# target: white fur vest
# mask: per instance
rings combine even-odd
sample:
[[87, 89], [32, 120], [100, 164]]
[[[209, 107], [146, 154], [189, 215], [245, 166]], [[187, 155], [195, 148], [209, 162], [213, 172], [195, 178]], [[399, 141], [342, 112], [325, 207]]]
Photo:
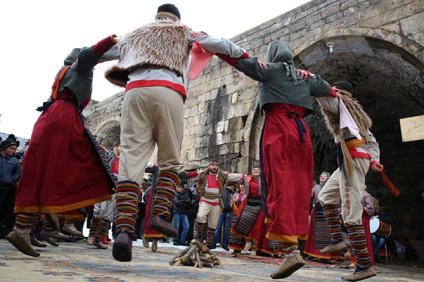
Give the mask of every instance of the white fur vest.
[[[341, 98], [347, 109], [351, 115], [358, 127], [360, 132], [361, 136], [366, 139], [368, 135], [368, 132], [372, 125], [372, 120], [368, 115], [363, 109], [361, 105], [353, 98], [347, 97], [349, 96], [342, 95]], [[330, 131], [338, 140], [343, 141], [351, 137], [352, 135], [348, 129], [344, 129], [340, 130], [340, 113], [333, 113], [320, 107], [325, 119], [327, 127]]]
[[119, 41], [118, 45], [120, 56], [119, 62], [106, 71], [105, 76], [110, 82], [118, 86], [125, 87], [130, 71], [144, 65], [150, 65], [167, 68], [177, 73], [178, 75], [183, 76], [188, 60], [190, 49], [188, 42], [188, 35], [189, 27], [178, 22], [174, 22], [169, 20], [160, 20], [141, 27], [126, 35]]

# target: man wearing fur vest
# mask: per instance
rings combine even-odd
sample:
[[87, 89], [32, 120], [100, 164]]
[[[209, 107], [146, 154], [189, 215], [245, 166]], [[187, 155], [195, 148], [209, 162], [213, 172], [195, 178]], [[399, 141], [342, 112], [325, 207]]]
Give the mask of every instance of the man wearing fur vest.
[[218, 162], [213, 159], [209, 164], [207, 169], [200, 172], [190, 172], [185, 175], [189, 178], [196, 177], [198, 181], [197, 188], [197, 192], [200, 196], [199, 208], [196, 219], [197, 225], [197, 239], [203, 243], [204, 237], [204, 229], [207, 221], [207, 228], [206, 245], [211, 246], [213, 237], [218, 221], [221, 209], [220, 199], [226, 186], [226, 182], [238, 182], [244, 180], [244, 174], [230, 173], [219, 169]]
[[[139, 185], [143, 178], [144, 170], [157, 144], [158, 149], [157, 161], [160, 171], [155, 187], [151, 212], [150, 227], [168, 237], [178, 237], [178, 231], [171, 226], [171, 210], [175, 195], [176, 186], [179, 182], [178, 172], [183, 168], [180, 159], [180, 151], [184, 130], [183, 114], [187, 80], [186, 73], [191, 48], [197, 39], [204, 32], [195, 32], [181, 22], [181, 17], [178, 8], [172, 4], [164, 4], [158, 7], [154, 22], [140, 27], [122, 37], [117, 44], [116, 54], [110, 54], [120, 61], [105, 72], [106, 78], [112, 83], [125, 89], [126, 93], [123, 102], [121, 114], [121, 148], [119, 172], [116, 193], [116, 212], [115, 216], [116, 238], [113, 248], [113, 257], [119, 261], [130, 261], [132, 257], [132, 238], [134, 234], [137, 217], [137, 207], [140, 194]], [[228, 57], [239, 57], [246, 52], [240, 48], [227, 52]]]
[[370, 254], [366, 244], [366, 236], [362, 221], [362, 213], [361, 196], [365, 183], [365, 177], [370, 167], [374, 172], [382, 172], [383, 167], [379, 162], [380, 153], [378, 144], [370, 130], [372, 123], [370, 118], [357, 101], [352, 97], [353, 89], [352, 85], [346, 81], [339, 81], [332, 85], [337, 94], [337, 98], [317, 98], [319, 102], [329, 130], [334, 135], [337, 146], [339, 168], [333, 173], [320, 192], [318, 197], [323, 207], [332, 242], [319, 252], [324, 253], [329, 253], [341, 251], [347, 247], [343, 239], [339, 214], [339, 199], [341, 199], [341, 211], [343, 220], [348, 232], [348, 236], [351, 243], [352, 251], [357, 263], [354, 274], [342, 277], [342, 280], [355, 281], [364, 279], [377, 275], [372, 267]]

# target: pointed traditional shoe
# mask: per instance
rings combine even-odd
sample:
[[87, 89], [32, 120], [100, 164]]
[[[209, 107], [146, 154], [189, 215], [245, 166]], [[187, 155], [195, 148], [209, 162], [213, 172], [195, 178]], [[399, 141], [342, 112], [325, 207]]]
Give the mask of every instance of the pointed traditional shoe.
[[39, 234], [45, 238], [47, 237], [52, 238], [59, 240], [67, 241], [71, 239], [70, 238], [69, 236], [62, 233], [54, 230], [50, 231], [43, 229], [42, 230]]
[[128, 235], [128, 234], [124, 232], [120, 232], [116, 237], [114, 242], [113, 247], [112, 253], [114, 258], [118, 261], [125, 262], [131, 261], [132, 257], [132, 237]]
[[95, 241], [94, 238], [95, 237], [88, 237], [86, 241], [87, 244], [89, 245], [93, 245], [94, 241]]
[[349, 276], [342, 277], [342, 280], [347, 281], [358, 281], [369, 278], [377, 275], [374, 269], [370, 267], [364, 270], [357, 272], [355, 272], [351, 275], [347, 275]]
[[145, 248], [149, 248], [149, 243], [148, 239], [143, 236], [142, 239], [142, 243]]
[[178, 231], [173, 228], [172, 225], [167, 222], [158, 216], [156, 215], [151, 218], [150, 225], [151, 228], [167, 237], [172, 237], [177, 238], [180, 236], [179, 235]]
[[345, 242], [344, 241], [340, 241], [340, 242], [333, 244], [331, 244], [324, 248], [320, 250], [320, 253], [324, 254], [336, 252], [341, 252], [347, 250], [347, 246]]
[[65, 225], [64, 225], [61, 230], [63, 234], [70, 235], [81, 236], [82, 234], [81, 232], [71, 227], [71, 228]]
[[296, 271], [305, 265], [305, 261], [302, 258], [299, 250], [295, 250], [290, 254], [286, 256], [285, 257], [283, 262], [280, 266], [271, 276], [273, 279], [277, 279], [284, 278], [288, 277]]
[[53, 246], [58, 247], [59, 245], [53, 238], [47, 237], [43, 237], [44, 240], [48, 243]]
[[6, 237], [7, 240], [17, 249], [24, 254], [31, 256], [36, 257], [40, 256], [40, 254], [34, 250], [28, 242], [20, 235], [16, 232], [12, 230]]
[[30, 236], [31, 245], [38, 247], [47, 247], [47, 245], [39, 241], [35, 238], [35, 235], [34, 237]]
[[100, 249], [106, 249], [109, 247], [105, 245], [101, 242], [103, 241], [95, 241], [93, 244], [93, 246], [95, 246]]
[[158, 240], [153, 240], [152, 246], [151, 249], [153, 252], [157, 252], [158, 246]]

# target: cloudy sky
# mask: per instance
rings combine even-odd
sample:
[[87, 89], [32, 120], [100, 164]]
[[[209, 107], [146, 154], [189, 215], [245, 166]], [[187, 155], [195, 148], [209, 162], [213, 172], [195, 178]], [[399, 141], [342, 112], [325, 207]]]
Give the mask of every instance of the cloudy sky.
[[[1, 73], [0, 132], [8, 134], [13, 133], [19, 137], [30, 139], [33, 126], [40, 113], [34, 110], [48, 98], [53, 81], [58, 69], [62, 66], [64, 57], [75, 47], [89, 46], [111, 34], [123, 35], [140, 26], [152, 22], [158, 6], [165, 3], [173, 3], [180, 9], [182, 23], [189, 25], [192, 29], [204, 31], [215, 37], [231, 38], [309, 1], [305, 0], [290, 1], [286, 0], [269, 0], [252, 2], [233, 0], [216, 0], [212, 1], [192, 0], [176, 0], [172, 1], [162, 0], [123, 0], [119, 1], [101, 0], [66, 0], [62, 1], [52, 0], [22, 0], [18, 1], [2, 1], [0, 12], [1, 39], [0, 48], [2, 57], [1, 62]], [[122, 90], [107, 82], [102, 74], [112, 63], [96, 65], [92, 98], [100, 101]]]

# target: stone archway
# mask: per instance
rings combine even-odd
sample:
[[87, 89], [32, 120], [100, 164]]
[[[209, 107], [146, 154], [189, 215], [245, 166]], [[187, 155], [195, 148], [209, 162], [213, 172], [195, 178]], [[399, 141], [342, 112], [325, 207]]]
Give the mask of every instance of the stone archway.
[[97, 136], [97, 139], [101, 145], [105, 147], [110, 150], [112, 150], [120, 141], [120, 121], [118, 120], [112, 119], [101, 124], [98, 128], [94, 133], [95, 136]]

